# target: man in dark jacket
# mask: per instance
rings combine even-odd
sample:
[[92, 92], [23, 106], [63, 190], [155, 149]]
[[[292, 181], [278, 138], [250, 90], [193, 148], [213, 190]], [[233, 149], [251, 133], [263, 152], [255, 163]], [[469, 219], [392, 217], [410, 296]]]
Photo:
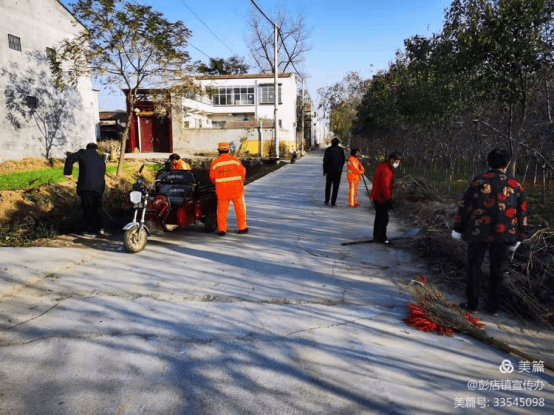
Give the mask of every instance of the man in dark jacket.
[[468, 243], [468, 266], [466, 286], [467, 303], [461, 303], [461, 307], [473, 313], [477, 312], [479, 299], [480, 271], [485, 254], [488, 249], [490, 260], [490, 284], [487, 311], [491, 314], [496, 315], [500, 304], [502, 282], [509, 263], [509, 255], [513, 253], [525, 236], [525, 228], [527, 224], [527, 204], [523, 186], [515, 179], [507, 176], [506, 169], [510, 160], [510, 154], [504, 149], [495, 148], [488, 155], [488, 163], [491, 169], [487, 172], [474, 177], [469, 187], [464, 195], [455, 219], [454, 229], [452, 233], [453, 238], [459, 240], [463, 237]]
[[75, 153], [69, 153], [66, 160], [64, 168], [64, 175], [71, 180], [72, 176], [73, 164], [79, 162], [79, 172], [77, 188], [77, 194], [81, 197], [81, 201], [84, 213], [84, 221], [85, 231], [82, 235], [96, 237], [98, 232], [103, 233], [102, 224], [102, 197], [105, 187], [105, 180], [106, 166], [103, 157], [99, 155], [97, 151], [98, 147], [96, 143], [89, 143], [85, 150], [82, 149]]
[[373, 238], [376, 242], [382, 243], [390, 245], [390, 242], [387, 237], [387, 228], [389, 221], [389, 209], [392, 209], [392, 203], [393, 191], [395, 187], [394, 178], [394, 173], [401, 161], [401, 155], [396, 152], [392, 152], [389, 156], [387, 161], [381, 163], [376, 170], [373, 179], [372, 191], [370, 196], [372, 200], [376, 210], [374, 223]]
[[[345, 158], [344, 149], [339, 144], [339, 139], [335, 138], [331, 141], [331, 146], [325, 150], [323, 161], [323, 175], [326, 176], [325, 199], [325, 204], [329, 204], [330, 200], [332, 206], [336, 206], [336, 201], [343, 167], [345, 163]], [[332, 197], [331, 194], [331, 186], [332, 188]]]

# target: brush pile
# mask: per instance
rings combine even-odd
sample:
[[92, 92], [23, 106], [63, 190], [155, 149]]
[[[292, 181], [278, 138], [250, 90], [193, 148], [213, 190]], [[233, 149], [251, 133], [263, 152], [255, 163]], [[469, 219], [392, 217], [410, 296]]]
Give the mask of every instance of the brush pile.
[[[465, 242], [454, 241], [451, 237], [451, 231], [458, 205], [458, 200], [441, 200], [440, 191], [425, 179], [407, 176], [397, 181], [396, 195], [397, 203], [395, 214], [425, 230], [412, 240], [415, 249], [427, 260], [430, 267], [440, 277], [441, 285], [444, 289], [464, 295], [467, 264], [467, 246]], [[505, 281], [505, 288], [501, 308], [523, 318], [542, 322], [554, 327], [554, 229], [548, 227], [544, 228], [530, 227], [529, 232], [530, 237], [521, 244], [515, 254]], [[483, 296], [487, 296], [489, 265], [486, 258], [483, 267], [482, 290]]]

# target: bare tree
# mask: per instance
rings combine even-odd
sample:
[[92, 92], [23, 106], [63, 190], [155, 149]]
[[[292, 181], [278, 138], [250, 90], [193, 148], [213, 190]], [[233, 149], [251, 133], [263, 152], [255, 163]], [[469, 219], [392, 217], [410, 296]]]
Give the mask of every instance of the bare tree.
[[[278, 55], [279, 59], [278, 66], [279, 72], [293, 71], [293, 65], [300, 72], [308, 53], [312, 47], [310, 40], [312, 29], [307, 27], [304, 16], [300, 13], [294, 16], [284, 8], [278, 8], [274, 16], [269, 16], [277, 26], [280, 32], [278, 40]], [[246, 38], [246, 42], [254, 62], [253, 66], [263, 73], [274, 72], [274, 28], [256, 8], [252, 5], [248, 18], [247, 24], [249, 28]]]

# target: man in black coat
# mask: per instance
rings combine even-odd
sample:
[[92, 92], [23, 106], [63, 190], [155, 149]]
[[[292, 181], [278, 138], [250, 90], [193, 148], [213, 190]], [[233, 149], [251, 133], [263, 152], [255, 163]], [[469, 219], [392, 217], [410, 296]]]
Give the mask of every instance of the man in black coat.
[[[331, 146], [325, 150], [323, 161], [323, 173], [326, 177], [325, 198], [325, 204], [329, 204], [330, 200], [332, 206], [336, 206], [336, 201], [343, 167], [345, 163], [345, 158], [344, 149], [339, 144], [339, 139], [335, 138], [331, 141]], [[332, 188], [332, 197], [331, 194], [331, 186]]]
[[77, 194], [81, 197], [81, 201], [84, 213], [84, 222], [85, 230], [83, 235], [93, 237], [97, 236], [98, 232], [103, 233], [102, 224], [102, 197], [105, 187], [105, 180], [106, 166], [103, 158], [97, 151], [98, 147], [96, 143], [90, 143], [86, 146], [86, 150], [82, 149], [75, 153], [68, 154], [64, 168], [64, 175], [71, 180], [72, 175], [73, 165], [75, 162], [79, 162], [79, 172], [77, 188]]

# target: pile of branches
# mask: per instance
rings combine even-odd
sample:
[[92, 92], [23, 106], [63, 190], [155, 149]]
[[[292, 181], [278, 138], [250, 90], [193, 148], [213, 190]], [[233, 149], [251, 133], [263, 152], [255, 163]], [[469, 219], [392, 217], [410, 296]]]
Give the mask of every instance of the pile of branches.
[[[454, 200], [442, 200], [437, 189], [420, 178], [415, 179], [408, 176], [398, 181], [396, 194], [397, 204], [395, 214], [424, 229], [418, 237], [414, 238], [412, 246], [427, 260], [430, 267], [440, 278], [444, 288], [464, 296], [467, 264], [467, 246], [465, 242], [454, 241], [451, 236], [451, 231], [458, 205]], [[501, 308], [523, 318], [540, 321], [554, 327], [554, 229], [549, 227], [529, 230], [531, 236], [524, 241], [517, 250], [511, 262], [505, 281], [505, 287]], [[482, 292], [484, 302], [488, 293], [489, 269], [490, 265], [486, 259], [483, 265]]]
[[510, 296], [502, 306], [517, 314], [534, 318], [554, 326], [554, 228], [544, 228], [537, 230], [527, 239], [521, 245], [516, 252], [510, 266], [509, 273], [506, 279], [507, 289]]
[[[469, 335], [507, 353], [511, 353], [532, 361], [543, 359], [515, 348], [490, 336], [483, 328], [484, 324], [480, 320], [461, 310], [459, 306], [448, 301], [437, 288], [428, 282], [424, 276], [419, 276], [410, 283], [415, 297], [415, 303], [408, 304], [409, 314], [405, 319], [406, 323], [422, 331], [431, 332], [436, 332], [440, 335], [446, 334], [451, 337], [456, 332]], [[554, 371], [554, 364], [549, 361], [544, 361], [544, 366]]]

